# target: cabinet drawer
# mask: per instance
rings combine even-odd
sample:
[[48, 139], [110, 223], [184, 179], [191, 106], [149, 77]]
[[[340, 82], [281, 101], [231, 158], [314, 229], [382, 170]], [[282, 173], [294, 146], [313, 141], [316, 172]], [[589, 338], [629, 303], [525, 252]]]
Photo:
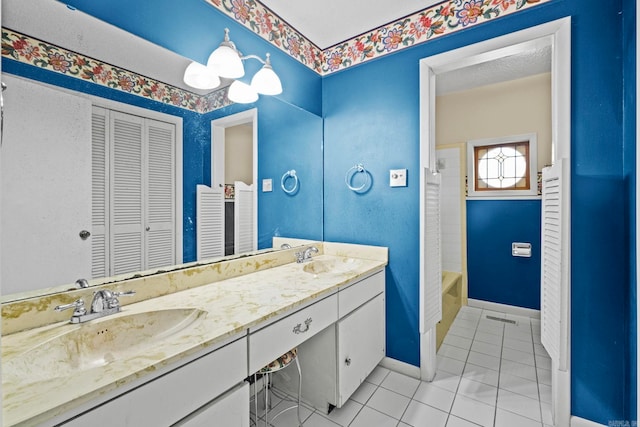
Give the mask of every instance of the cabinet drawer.
[[246, 337], [232, 343], [145, 384], [73, 419], [63, 426], [68, 427], [114, 427], [164, 426], [171, 425], [196, 410], [242, 381], [247, 375], [246, 365], [247, 349]]
[[337, 322], [337, 296], [335, 294], [296, 312], [272, 324], [249, 335], [249, 374], [256, 372], [264, 366], [297, 346], [333, 323]]
[[250, 412], [249, 403], [250, 398], [249, 393], [249, 384], [245, 382], [221, 396], [210, 402], [171, 427], [201, 427], [222, 426], [249, 427], [250, 422], [249, 417]]
[[339, 319], [343, 317], [358, 307], [374, 297], [384, 291], [385, 287], [385, 272], [383, 270], [342, 290], [338, 294]]

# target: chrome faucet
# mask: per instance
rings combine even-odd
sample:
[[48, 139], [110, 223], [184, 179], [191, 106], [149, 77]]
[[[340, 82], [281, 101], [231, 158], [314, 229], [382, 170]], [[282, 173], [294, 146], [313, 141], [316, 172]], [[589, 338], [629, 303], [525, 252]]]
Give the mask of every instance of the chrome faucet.
[[69, 304], [56, 306], [53, 310], [62, 311], [73, 308], [74, 310], [72, 317], [70, 319], [70, 323], [82, 323], [122, 311], [118, 297], [125, 296], [134, 295], [136, 291], [114, 292], [105, 289], [94, 292], [94, 296], [91, 305], [91, 310], [88, 314], [83, 300], [79, 299]]
[[311, 254], [312, 253], [318, 253], [318, 251], [317, 247], [313, 246], [311, 246], [304, 250], [304, 252], [296, 252], [295, 254], [297, 263], [301, 263], [309, 261], [312, 259]]

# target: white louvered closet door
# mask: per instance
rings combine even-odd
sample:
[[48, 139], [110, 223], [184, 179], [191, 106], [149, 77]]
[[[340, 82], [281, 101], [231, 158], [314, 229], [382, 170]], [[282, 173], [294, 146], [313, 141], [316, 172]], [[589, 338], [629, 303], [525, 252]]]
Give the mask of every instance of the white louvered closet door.
[[197, 233], [197, 259], [201, 260], [225, 255], [225, 210], [224, 189], [220, 187], [213, 188], [203, 185], [197, 185], [197, 217], [196, 221]]
[[425, 169], [424, 196], [424, 218], [425, 233], [423, 246], [424, 250], [424, 276], [421, 303], [422, 307], [420, 311], [422, 318], [420, 324], [420, 332], [424, 333], [435, 327], [442, 317], [442, 284], [441, 261], [441, 210], [440, 206], [441, 182], [441, 175], [432, 173], [429, 169]]
[[92, 278], [96, 278], [109, 276], [109, 246], [108, 205], [109, 155], [108, 145], [109, 126], [107, 110], [99, 107], [93, 107], [92, 112], [92, 222], [91, 241], [92, 245], [91, 270]]
[[234, 248], [236, 254], [257, 250], [256, 243], [254, 223], [254, 185], [247, 185], [239, 180], [234, 183], [235, 191], [234, 224]]
[[543, 169], [542, 176], [542, 234], [541, 238], [542, 248], [541, 255], [542, 259], [541, 272], [542, 281], [541, 292], [541, 341], [551, 358], [559, 364], [559, 369], [565, 371], [567, 367], [568, 323], [568, 263], [565, 258], [566, 242], [562, 225], [568, 212], [567, 205], [568, 167], [565, 159], [551, 167]]
[[175, 264], [175, 217], [175, 184], [174, 180], [175, 174], [174, 157], [175, 125], [147, 119], [145, 124], [146, 136], [146, 206], [145, 239], [146, 269], [150, 268], [167, 266]]
[[112, 274], [118, 274], [144, 270], [144, 221], [145, 217], [144, 206], [143, 146], [144, 128], [144, 118], [124, 114], [117, 112], [110, 112], [111, 116], [110, 130], [111, 140], [110, 200], [111, 200], [110, 212], [112, 228], [110, 245], [112, 253], [111, 260]]

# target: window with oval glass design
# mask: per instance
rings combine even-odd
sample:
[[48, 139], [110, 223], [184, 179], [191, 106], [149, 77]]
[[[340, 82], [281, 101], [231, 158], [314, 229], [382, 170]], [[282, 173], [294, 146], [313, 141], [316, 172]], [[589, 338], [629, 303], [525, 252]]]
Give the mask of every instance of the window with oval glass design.
[[474, 159], [476, 166], [475, 183], [476, 191], [530, 189], [530, 175], [528, 166], [529, 148], [529, 141], [524, 141], [519, 143], [488, 146], [478, 146], [474, 147]]
[[468, 192], [470, 197], [503, 196], [522, 196], [537, 195], [537, 186], [532, 183], [532, 176], [538, 176], [535, 172], [537, 164], [536, 147], [536, 134], [527, 134], [507, 137], [470, 141], [468, 143], [468, 181], [469, 185]]

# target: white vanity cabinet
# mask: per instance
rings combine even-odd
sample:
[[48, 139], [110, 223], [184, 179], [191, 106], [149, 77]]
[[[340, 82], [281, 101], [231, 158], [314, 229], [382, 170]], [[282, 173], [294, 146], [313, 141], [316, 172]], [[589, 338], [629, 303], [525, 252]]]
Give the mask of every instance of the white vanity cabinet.
[[[381, 270], [338, 291], [338, 321], [322, 330], [312, 339], [304, 342], [297, 347], [303, 376], [302, 400], [321, 411], [328, 412], [334, 407], [341, 407], [385, 356], [385, 271]], [[297, 375], [289, 376], [282, 375], [274, 378], [275, 384], [293, 394], [297, 393]]]
[[[249, 425], [249, 406], [248, 385], [243, 381], [247, 376], [247, 341], [246, 336], [160, 376], [81, 414], [67, 422], [60, 424], [65, 427], [114, 427], [169, 426], [179, 422], [185, 427], [194, 427], [204, 425], [228, 425], [244, 427]], [[217, 423], [223, 419], [229, 419], [230, 423]]]

